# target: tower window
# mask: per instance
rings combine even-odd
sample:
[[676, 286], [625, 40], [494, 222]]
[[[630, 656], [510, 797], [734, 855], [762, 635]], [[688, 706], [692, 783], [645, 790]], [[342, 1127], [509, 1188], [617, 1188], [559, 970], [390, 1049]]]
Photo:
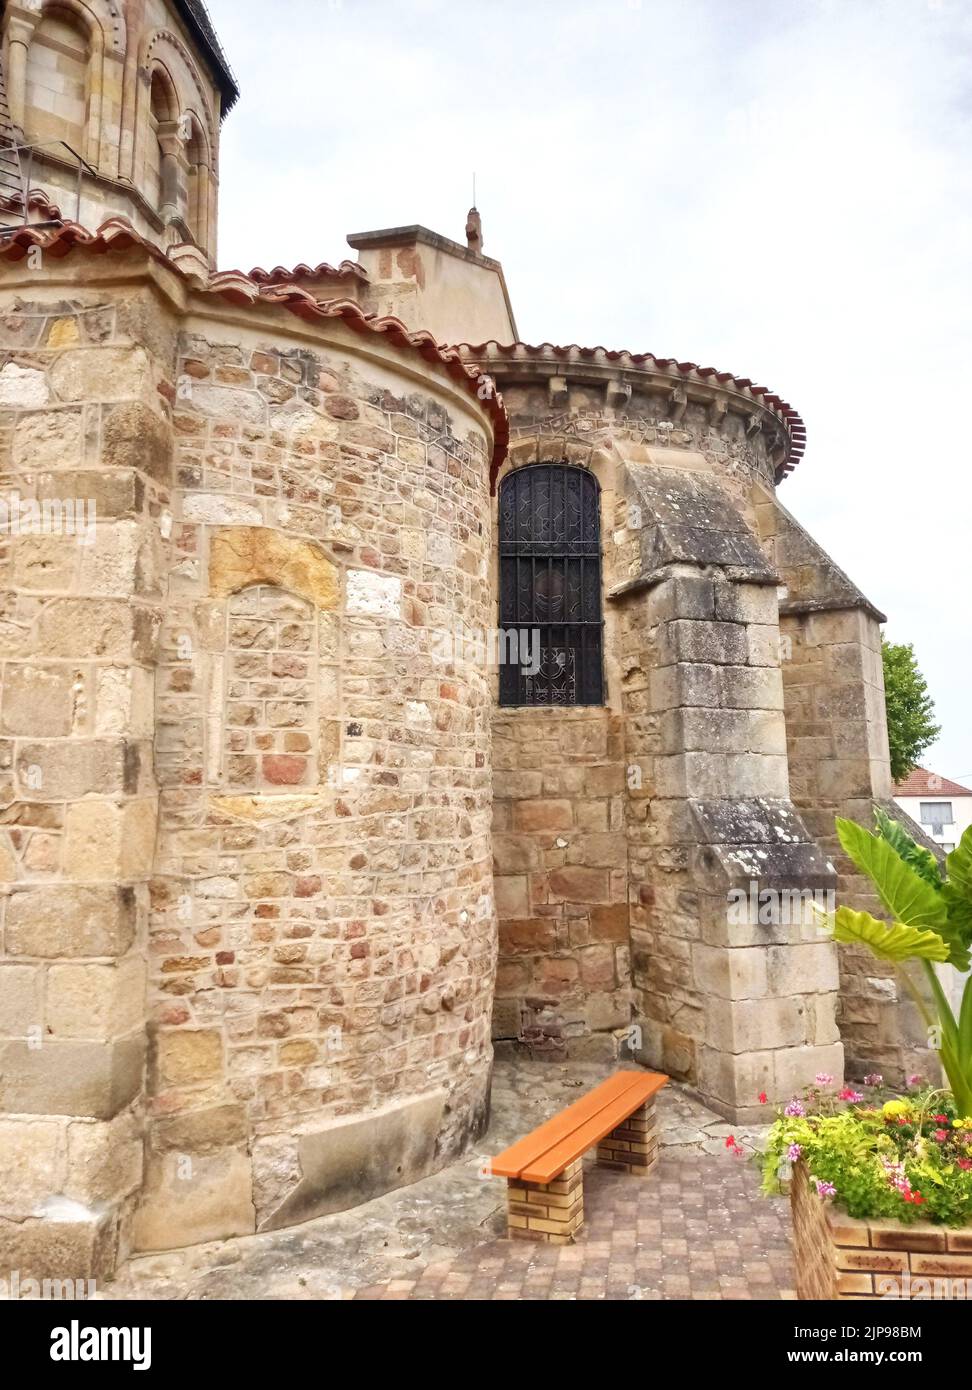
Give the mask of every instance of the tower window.
[[599, 489], [595, 476], [580, 468], [556, 463], [537, 463], [511, 472], [501, 484], [499, 505], [500, 673], [499, 703], [504, 706], [565, 705], [597, 705], [603, 702], [602, 663], [602, 627]]

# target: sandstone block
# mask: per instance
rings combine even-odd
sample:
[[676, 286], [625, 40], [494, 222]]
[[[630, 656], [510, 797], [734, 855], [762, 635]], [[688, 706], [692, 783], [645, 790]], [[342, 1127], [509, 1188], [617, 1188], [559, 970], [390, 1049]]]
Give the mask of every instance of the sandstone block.
[[66, 351], [58, 356], [50, 370], [50, 383], [62, 401], [101, 401], [140, 397], [153, 389], [149, 359], [144, 349], [137, 347], [110, 347], [92, 346]]
[[32, 368], [24, 368], [13, 362], [6, 362], [0, 370], [0, 407], [8, 409], [32, 410], [47, 404], [51, 396], [46, 375], [43, 371]]
[[210, 1081], [221, 1077], [223, 1068], [223, 1040], [221, 1031], [213, 1030], [162, 1030], [157, 1036], [157, 1065], [160, 1076], [165, 1083], [178, 1086]]
[[40, 801], [58, 801], [80, 798], [90, 794], [103, 795], [131, 793], [137, 789], [138, 762], [136, 746], [115, 740], [24, 742], [20, 745], [17, 772], [26, 795]]
[[63, 1190], [67, 1198], [91, 1206], [114, 1202], [136, 1190], [141, 1183], [143, 1162], [143, 1142], [140, 1122], [131, 1110], [124, 1110], [110, 1121], [74, 1121], [68, 1125], [66, 1173]]
[[40, 968], [32, 965], [0, 963], [0, 1037], [27, 1038], [32, 1032], [38, 1037], [42, 1014], [41, 1006], [42, 973]]
[[[16, 471], [30, 471], [31, 475], [44, 468], [63, 469], [77, 469], [82, 463], [83, 440], [81, 412], [76, 409], [38, 410], [20, 417], [12, 441], [11, 463]], [[49, 495], [44, 487], [35, 485], [37, 497]]]
[[116, 964], [107, 965], [88, 963], [57, 964], [49, 967], [45, 1003], [45, 1022], [47, 1035], [53, 1038], [81, 1038], [105, 1040], [127, 1034], [142, 1025], [145, 1013], [145, 964], [141, 957], [132, 956]]
[[61, 737], [71, 733], [74, 707], [74, 674], [63, 666], [48, 666], [38, 663], [11, 663], [5, 666], [0, 717], [0, 724], [5, 733], [45, 737]]
[[7, 905], [5, 940], [7, 953], [12, 956], [33, 956], [47, 958], [110, 957], [123, 955], [129, 948], [134, 937], [136, 918], [136, 899], [132, 889], [117, 886], [91, 887], [45, 885], [14, 892]]
[[233, 526], [215, 532], [211, 538], [209, 571], [210, 593], [224, 597], [256, 582], [277, 585], [307, 599], [319, 608], [334, 609], [339, 601], [339, 578], [337, 569], [312, 542], [296, 539], [271, 528], [246, 526]]
[[96, 1286], [105, 1282], [114, 1271], [117, 1254], [117, 1229], [112, 1215], [88, 1220], [66, 1221], [35, 1219], [19, 1222], [0, 1220], [0, 1269], [18, 1271], [22, 1288], [24, 1279], [50, 1280], [62, 1289], [66, 1280], [93, 1280]]
[[189, 1155], [188, 1160], [179, 1154], [151, 1155], [148, 1162], [145, 1187], [134, 1225], [134, 1247], [141, 1251], [170, 1249], [252, 1233], [255, 1228], [250, 1159], [244, 1151], [230, 1149], [219, 1153]]
[[156, 830], [157, 808], [154, 798], [120, 802], [84, 800], [68, 805], [65, 812], [64, 872], [73, 879], [142, 879], [151, 873]]
[[127, 401], [106, 411], [103, 418], [101, 462], [110, 468], [136, 470], [161, 483], [168, 482], [171, 474], [173, 446], [171, 428], [165, 420], [140, 401]]
[[40, 1120], [0, 1119], [0, 1162], [4, 1179], [0, 1187], [0, 1217], [21, 1218], [32, 1213], [50, 1195], [59, 1191], [63, 1180], [64, 1154], [63, 1125], [56, 1121]]
[[18, 1041], [0, 1044], [0, 1109], [12, 1113], [44, 1115], [75, 1115], [108, 1120], [132, 1101], [141, 1090], [144, 1067], [144, 1039], [140, 1034], [108, 1043], [44, 1040], [39, 1048]]
[[557, 831], [570, 829], [573, 823], [571, 802], [565, 800], [530, 800], [515, 803], [513, 809], [514, 829], [518, 831], [534, 832]]

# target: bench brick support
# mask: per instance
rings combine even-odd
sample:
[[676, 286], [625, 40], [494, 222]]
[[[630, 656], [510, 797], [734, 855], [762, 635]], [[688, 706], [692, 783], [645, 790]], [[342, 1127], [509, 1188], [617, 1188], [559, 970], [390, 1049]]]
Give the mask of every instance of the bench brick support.
[[583, 1222], [583, 1161], [578, 1159], [566, 1167], [559, 1178], [546, 1184], [527, 1182], [521, 1179], [508, 1179], [508, 1233], [511, 1238], [558, 1244], [568, 1244]]
[[649, 1174], [657, 1162], [658, 1148], [656, 1125], [655, 1102], [654, 1097], [636, 1110], [597, 1145], [597, 1159], [602, 1166], [644, 1177]]

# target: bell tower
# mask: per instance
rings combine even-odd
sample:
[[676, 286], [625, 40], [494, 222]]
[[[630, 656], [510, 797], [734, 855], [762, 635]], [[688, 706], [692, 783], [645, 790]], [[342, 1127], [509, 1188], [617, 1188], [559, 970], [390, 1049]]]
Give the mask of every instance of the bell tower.
[[238, 98], [238, 86], [201, 0], [16, 0], [5, 5], [2, 20], [3, 91], [0, 95], [0, 224], [76, 222], [92, 229], [111, 216], [125, 216], [140, 234], [166, 250], [179, 246], [215, 265], [220, 121]]

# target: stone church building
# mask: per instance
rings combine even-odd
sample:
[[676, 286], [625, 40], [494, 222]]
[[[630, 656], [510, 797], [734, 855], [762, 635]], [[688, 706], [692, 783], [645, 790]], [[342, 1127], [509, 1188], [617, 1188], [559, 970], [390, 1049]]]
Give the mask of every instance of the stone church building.
[[520, 341], [501, 264], [485, 254], [475, 209], [460, 243], [416, 225], [351, 235], [354, 261], [220, 271], [216, 251], [220, 127], [238, 88], [201, 0], [10, 0], [3, 6], [0, 111], [0, 513], [4, 578], [0, 619], [0, 1268], [102, 1279], [131, 1254], [294, 1224], [411, 1181], [474, 1147], [486, 1124], [493, 1050], [646, 1063], [682, 1080], [735, 1123], [758, 1115], [757, 1093], [786, 1099], [819, 1073], [921, 1070], [923, 1038], [870, 958], [835, 950], [811, 911], [835, 889], [872, 908], [835, 853], [834, 815], [865, 820], [891, 797], [878, 613], [780, 500], [805, 448], [804, 424], [787, 401], [740, 375], [646, 353]]

